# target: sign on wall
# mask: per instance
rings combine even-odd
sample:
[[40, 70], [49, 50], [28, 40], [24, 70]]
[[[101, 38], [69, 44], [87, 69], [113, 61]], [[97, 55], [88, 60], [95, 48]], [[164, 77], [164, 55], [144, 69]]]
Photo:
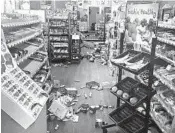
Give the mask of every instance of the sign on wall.
[[155, 35], [154, 33], [156, 28], [156, 24], [157, 20], [158, 12], [159, 5], [155, 3], [153, 4], [137, 4], [127, 5], [127, 9], [126, 28], [125, 37], [126, 43], [130, 44], [134, 44], [134, 49], [137, 50], [141, 50], [141, 46], [146, 45], [144, 46], [148, 46], [151, 44], [152, 40], [152, 39]]
[[151, 18], [152, 19], [156, 21], [157, 20], [158, 12], [158, 4], [154, 3], [156, 4], [140, 4], [128, 5], [127, 8], [127, 16], [129, 16], [131, 20], [132, 23], [137, 17], [140, 21], [141, 20], [145, 18], [148, 22]]

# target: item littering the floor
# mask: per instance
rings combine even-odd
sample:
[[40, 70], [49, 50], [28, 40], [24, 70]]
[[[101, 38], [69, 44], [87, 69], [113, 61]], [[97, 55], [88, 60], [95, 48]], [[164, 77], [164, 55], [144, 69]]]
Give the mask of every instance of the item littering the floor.
[[103, 90], [103, 87], [101, 86], [96, 89], [96, 90], [100, 91]]
[[107, 105], [103, 105], [104, 108], [108, 108], [108, 106]]
[[112, 105], [108, 106], [108, 108], [114, 108], [114, 106], [110, 106]]
[[53, 114], [59, 118], [61, 119], [65, 118], [66, 115], [68, 111], [68, 109], [64, 104], [60, 102], [60, 99], [56, 99], [58, 100], [53, 100], [53, 101], [49, 109], [48, 110]]
[[98, 82], [94, 81], [91, 81], [86, 83], [86, 87], [90, 88], [91, 89], [95, 89], [101, 86], [100, 85]]
[[95, 114], [96, 113], [96, 109], [95, 106], [91, 106], [89, 107], [89, 111], [91, 114]]
[[71, 106], [73, 106], [77, 103], [74, 102], [73, 101], [70, 105]]
[[74, 122], [78, 122], [79, 118], [79, 116], [77, 115], [73, 115], [71, 118], [72, 121]]
[[59, 126], [58, 123], [55, 127], [55, 130], [58, 130]]
[[98, 128], [102, 126], [102, 121], [103, 123], [102, 119], [96, 119], [95, 126], [95, 128]]
[[82, 95], [80, 94], [75, 95], [78, 97], [79, 97]]
[[89, 95], [90, 99], [92, 97], [92, 93], [90, 91]]
[[101, 85], [104, 89], [108, 89], [112, 87], [113, 85], [114, 87], [114, 84], [109, 82], [102, 82]]
[[86, 100], [87, 98], [87, 94], [85, 92], [84, 96]]
[[52, 81], [54, 82], [53, 87], [55, 88], [59, 88], [60, 86], [60, 82], [61, 81], [57, 80]]
[[72, 88], [66, 88], [67, 92], [67, 94], [71, 95], [72, 96], [76, 96], [78, 92], [76, 88], [70, 87]]

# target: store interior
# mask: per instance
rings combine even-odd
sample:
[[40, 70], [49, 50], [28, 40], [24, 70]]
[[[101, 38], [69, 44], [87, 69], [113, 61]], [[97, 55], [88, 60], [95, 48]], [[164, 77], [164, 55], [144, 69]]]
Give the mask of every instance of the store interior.
[[175, 26], [175, 0], [66, 0], [2, 0], [1, 3], [1, 132], [4, 133], [175, 133]]

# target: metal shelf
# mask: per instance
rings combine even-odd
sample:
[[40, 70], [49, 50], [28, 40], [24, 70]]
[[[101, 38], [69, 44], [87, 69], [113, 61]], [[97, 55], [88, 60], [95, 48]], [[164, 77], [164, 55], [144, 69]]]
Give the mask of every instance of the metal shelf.
[[26, 48], [23, 50], [28, 50], [28, 54], [26, 55], [22, 58], [17, 61], [17, 64], [19, 64], [23, 62], [23, 61], [27, 59], [36, 52], [43, 47], [44, 47], [44, 44], [43, 44], [38, 47], [31, 45], [30, 45]]
[[68, 43], [68, 41], [55, 40], [50, 40], [50, 42], [59, 42]]
[[175, 41], [172, 41], [164, 38], [158, 37], [157, 36], [157, 40], [161, 42], [166, 43], [170, 45], [175, 46]]
[[174, 116], [174, 112], [173, 112], [168, 108], [170, 107], [167, 107], [163, 100], [160, 96], [156, 95], [154, 97], [161, 103], [162, 107], [164, 107], [168, 113], [172, 116]]
[[175, 86], [174, 86], [171, 84], [170, 83], [168, 80], [162, 77], [156, 72], [154, 72], [154, 76], [160, 80], [160, 81], [171, 89], [175, 91]]
[[[172, 60], [166, 57], [165, 56], [158, 53], [156, 53], [156, 56], [160, 58], [173, 65], [175, 65], [175, 61]], [[150, 53], [150, 48], [148, 48], [144, 46], [141, 47], [147, 52]]]
[[164, 125], [161, 124], [155, 117], [153, 112], [151, 111], [150, 110], [150, 115], [156, 124], [163, 133], [168, 133], [166, 130], [165, 132]]
[[36, 37], [42, 33], [42, 30], [38, 30], [40, 31], [35, 32], [32, 34], [21, 39], [15, 41], [7, 44], [8, 47], [10, 48], [22, 43], [32, 39]]
[[[158, 27], [171, 29], [175, 29], [175, 25], [168, 24], [162, 23], [164, 22], [160, 21], [159, 20]], [[161, 22], [161, 25], [160, 23]]]
[[24, 26], [25, 26], [38, 23], [41, 21], [39, 20], [27, 20], [29, 21], [24, 20], [26, 21], [21, 22], [23, 21], [19, 22], [15, 22], [3, 23], [1, 24], [3, 28], [11, 27]]
[[69, 34], [66, 34], [62, 33], [64, 34], [55, 33], [51, 33], [48, 35], [53, 36], [69, 36]]
[[69, 26], [67, 25], [62, 25], [64, 26], [58, 25], [51, 25], [48, 27], [53, 28], [64, 28], [64, 29]]
[[25, 66], [23, 70], [28, 71], [30, 71], [31, 74], [30, 75], [31, 78], [38, 72], [48, 59], [47, 57], [46, 57], [43, 62], [35, 61], [36, 60], [32, 60], [26, 65], [28, 66]]

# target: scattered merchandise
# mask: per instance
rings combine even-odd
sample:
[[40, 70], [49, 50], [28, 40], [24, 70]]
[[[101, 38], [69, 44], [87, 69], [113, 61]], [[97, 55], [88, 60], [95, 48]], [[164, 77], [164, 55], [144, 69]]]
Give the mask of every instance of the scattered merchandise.
[[59, 126], [60, 125], [56, 125], [55, 128], [55, 130], [58, 130]]
[[56, 99], [58, 100], [54, 100], [51, 105], [49, 109], [49, 111], [59, 118], [60, 119], [66, 118], [65, 117], [68, 111], [68, 109], [65, 105], [61, 103], [60, 99]]
[[72, 121], [74, 122], [78, 122], [79, 116], [77, 115], [73, 115], [71, 118]]
[[[49, 1], [35, 2], [37, 1], [26, 2], [26, 0], [18, 2], [19, 1], [6, 1], [2, 3], [1, 24], [1, 82], [2, 126], [4, 125], [2, 132], [18, 132], [18, 124], [27, 131], [40, 132], [54, 133], [55, 132], [66, 133], [70, 132], [79, 133], [86, 130], [87, 133], [98, 132], [108, 133], [109, 128], [116, 126], [112, 132], [129, 133], [175, 133], [175, 2], [173, 1], [121, 1], [117, 0], [107, 1], [95, 0]], [[38, 130], [39, 125], [45, 127]], [[40, 4], [41, 10], [37, 9]]]
[[75, 88], [66, 88], [68, 96], [69, 95], [76, 96], [77, 94], [77, 89]]
[[100, 85], [100, 84], [95, 81], [90, 81], [92, 82], [88, 82], [86, 83], [86, 87], [87, 87], [91, 89], [96, 89], [101, 86]]

